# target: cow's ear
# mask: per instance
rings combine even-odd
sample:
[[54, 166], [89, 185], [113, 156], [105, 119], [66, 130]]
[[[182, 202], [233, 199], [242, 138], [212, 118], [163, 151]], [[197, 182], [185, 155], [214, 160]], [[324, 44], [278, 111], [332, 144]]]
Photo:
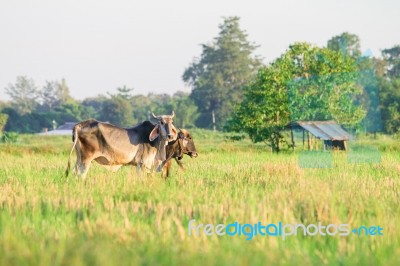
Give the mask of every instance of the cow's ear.
[[156, 139], [159, 135], [159, 128], [157, 127], [159, 127], [157, 124], [151, 132], [149, 136], [149, 140], [152, 141]]

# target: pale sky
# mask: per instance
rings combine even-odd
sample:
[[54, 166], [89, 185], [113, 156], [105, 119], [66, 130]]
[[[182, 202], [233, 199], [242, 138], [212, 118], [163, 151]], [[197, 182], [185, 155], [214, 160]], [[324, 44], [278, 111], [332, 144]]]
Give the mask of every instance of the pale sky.
[[324, 47], [328, 39], [345, 31], [357, 34], [360, 38], [363, 51], [371, 49], [374, 55], [380, 56], [380, 51], [400, 43], [400, 0], [292, 0], [259, 0], [238, 1], [234, 0], [204, 0], [200, 1], [180, 0], [154, 1], [118, 0], [0, 0], [0, 100], [8, 100], [4, 88], [10, 83], [14, 83], [17, 76], [24, 75], [33, 79], [38, 87], [42, 87], [46, 81], [66, 79], [73, 97], [79, 99], [109, 92], [115, 92], [116, 88], [124, 85], [135, 89], [134, 94], [146, 94], [150, 92], [171, 94], [179, 90], [190, 91], [183, 83], [181, 77], [185, 68], [201, 53], [200, 43], [209, 43], [218, 33], [218, 26], [226, 16], [239, 16], [241, 20], [241, 28], [247, 31], [249, 40], [261, 46], [255, 51], [267, 63], [280, 56], [292, 42], [305, 41]]

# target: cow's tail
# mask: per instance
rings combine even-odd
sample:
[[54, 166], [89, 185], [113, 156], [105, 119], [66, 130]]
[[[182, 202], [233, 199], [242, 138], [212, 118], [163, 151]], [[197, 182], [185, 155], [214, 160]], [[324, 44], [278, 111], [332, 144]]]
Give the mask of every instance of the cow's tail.
[[72, 137], [73, 141], [73, 145], [70, 152], [68, 161], [67, 168], [65, 172], [65, 177], [68, 177], [70, 169], [70, 164], [71, 156], [75, 147], [77, 143], [78, 139], [77, 130], [78, 132], [79, 125], [75, 125], [74, 129], [73, 127]]

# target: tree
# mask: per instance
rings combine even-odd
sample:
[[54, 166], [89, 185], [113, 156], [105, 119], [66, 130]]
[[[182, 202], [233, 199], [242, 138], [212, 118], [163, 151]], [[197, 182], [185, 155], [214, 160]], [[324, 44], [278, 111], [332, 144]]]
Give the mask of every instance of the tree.
[[0, 136], [2, 135], [3, 131], [3, 130], [5, 127], [7, 123], [8, 117], [9, 117], [8, 115], [4, 113], [0, 113]]
[[62, 79], [61, 82], [55, 81], [46, 81], [46, 84], [41, 91], [41, 95], [42, 105], [45, 111], [50, 111], [54, 109], [54, 108], [62, 105], [63, 104], [67, 103], [67, 101], [72, 99], [69, 92], [69, 88], [67, 84], [66, 83], [65, 79]]
[[379, 89], [380, 107], [382, 115], [382, 122], [386, 133], [392, 134], [400, 131], [400, 86], [400, 78], [392, 80], [381, 78], [383, 79], [379, 79]]
[[379, 94], [380, 100], [380, 106], [382, 114], [382, 120], [384, 128], [387, 133], [395, 133], [400, 131], [400, 86], [400, 45], [395, 45], [394, 47], [382, 50], [382, 55], [386, 63], [385, 76], [379, 79], [380, 90]]
[[63, 121], [59, 121], [60, 123], [63, 122], [69, 122], [80, 121], [91, 118], [91, 114], [88, 109], [88, 108], [84, 106], [80, 103], [76, 101], [71, 99], [72, 100], [69, 100], [65, 103], [54, 109], [54, 113], [57, 113], [62, 115], [63, 119]]
[[251, 55], [257, 47], [248, 41], [246, 32], [239, 28], [239, 17], [227, 17], [219, 27], [220, 31], [218, 35], [211, 44], [202, 44], [202, 53], [200, 58], [195, 60], [185, 71], [183, 75], [183, 80], [193, 88], [192, 92], [190, 97], [196, 105], [200, 114], [196, 124], [201, 127], [211, 127], [212, 123], [212, 112], [214, 112], [216, 117], [218, 128], [222, 128], [228, 118], [233, 110], [233, 106], [241, 101], [243, 96], [242, 86], [254, 75], [261, 64], [260, 59]]
[[125, 84], [123, 87], [118, 87], [117, 90], [118, 91], [117, 95], [118, 95], [126, 100], [130, 100], [133, 96], [132, 93], [134, 89], [132, 88], [127, 88]]
[[[341, 97], [350, 92], [357, 94], [357, 91], [353, 92], [353, 83], [357, 77], [355, 73], [357, 67], [354, 60], [347, 56], [343, 56], [339, 53], [325, 48], [321, 49], [306, 43], [297, 43], [290, 46], [286, 52], [267, 67], [260, 69], [257, 76], [249, 85], [245, 87], [244, 100], [237, 108], [233, 117], [229, 122], [228, 129], [236, 131], [243, 131], [248, 133], [253, 142], [266, 142], [271, 146], [273, 151], [279, 152], [283, 136], [282, 132], [291, 120], [333, 119], [336, 111], [336, 116], [342, 115], [348, 120], [347, 108], [350, 104], [354, 116], [361, 116], [366, 114], [359, 111], [360, 107], [352, 107], [354, 99], [347, 97]], [[340, 104], [332, 106], [332, 94]], [[358, 122], [362, 117], [357, 117]], [[343, 105], [346, 109], [342, 110]]]
[[197, 108], [193, 101], [193, 99], [192, 101], [188, 95], [177, 96], [178, 92], [177, 94], [175, 94], [173, 98], [175, 99], [176, 104], [176, 108], [173, 109], [176, 110], [176, 118], [175, 120], [177, 125], [182, 128], [191, 128], [195, 127], [195, 122], [198, 116]]
[[147, 96], [148, 100], [151, 101], [149, 105], [144, 108], [148, 110], [147, 116], [150, 117], [150, 112], [152, 112], [158, 115], [159, 114], [168, 114], [172, 112], [175, 108], [173, 104], [172, 103], [172, 97], [169, 95], [164, 93], [160, 94], [149, 93]]
[[99, 95], [95, 97], [90, 97], [85, 99], [82, 101], [82, 105], [84, 106], [88, 113], [90, 117], [91, 118], [100, 119], [98, 120], [103, 120], [102, 116], [103, 104], [109, 100], [106, 96], [102, 95]]
[[157, 112], [157, 111], [150, 108], [154, 108], [152, 106], [152, 102], [150, 98], [146, 96], [142, 95], [134, 95], [130, 101], [131, 106], [134, 106], [133, 111], [133, 116], [136, 121], [141, 121], [150, 120], [150, 112], [153, 111], [153, 112]]
[[111, 95], [111, 98], [103, 103], [102, 110], [102, 119], [116, 125], [125, 127], [132, 126], [136, 122], [133, 117], [133, 108], [129, 101], [124, 98], [120, 95]]
[[9, 106], [9, 104], [0, 100], [0, 113], [3, 108], [4, 110], [4, 108]]
[[195, 127], [194, 123], [197, 117], [198, 117], [197, 108], [193, 101], [192, 101], [187, 93], [181, 91], [177, 91], [172, 97], [171, 101], [164, 106], [165, 110], [167, 113], [171, 110], [175, 110], [174, 124], [178, 127], [183, 128], [190, 128]]
[[384, 57], [388, 64], [387, 69], [387, 74], [390, 79], [400, 78], [400, 45], [397, 45], [393, 47], [388, 49], [384, 49], [382, 52], [383, 57]]
[[337, 52], [341, 52], [343, 55], [352, 57], [356, 59], [360, 57], [361, 55], [360, 40], [358, 36], [357, 35], [346, 32], [343, 33], [337, 36], [332, 37], [329, 41], [328, 39], [327, 48], [329, 49]]
[[30, 79], [25, 76], [18, 76], [15, 84], [10, 84], [5, 88], [6, 92], [11, 98], [12, 104], [17, 111], [21, 114], [24, 114], [32, 112], [38, 104], [38, 100], [40, 96], [40, 94], [32, 79]]

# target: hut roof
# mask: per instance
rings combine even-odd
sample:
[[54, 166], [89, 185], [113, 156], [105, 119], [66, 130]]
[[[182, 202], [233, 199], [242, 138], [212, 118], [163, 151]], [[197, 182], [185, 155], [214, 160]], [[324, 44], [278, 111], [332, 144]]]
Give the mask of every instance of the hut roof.
[[314, 135], [316, 137], [323, 140], [353, 140], [354, 136], [345, 131], [341, 126], [331, 119], [330, 121], [295, 121], [291, 122], [289, 126], [293, 128], [294, 127], [300, 127]]

